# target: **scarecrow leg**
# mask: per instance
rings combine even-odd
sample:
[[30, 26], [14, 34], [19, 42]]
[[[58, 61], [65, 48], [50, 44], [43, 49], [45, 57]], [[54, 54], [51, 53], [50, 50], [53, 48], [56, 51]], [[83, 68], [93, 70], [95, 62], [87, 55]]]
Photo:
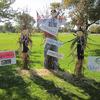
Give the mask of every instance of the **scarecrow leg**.
[[27, 53], [23, 53], [23, 69], [29, 69], [28, 66], [29, 62], [29, 58]]
[[83, 61], [82, 60], [78, 60], [76, 64], [74, 72], [75, 72], [76, 76], [81, 77], [79, 76], [84, 76], [82, 75], [82, 71], [83, 65], [82, 67]]

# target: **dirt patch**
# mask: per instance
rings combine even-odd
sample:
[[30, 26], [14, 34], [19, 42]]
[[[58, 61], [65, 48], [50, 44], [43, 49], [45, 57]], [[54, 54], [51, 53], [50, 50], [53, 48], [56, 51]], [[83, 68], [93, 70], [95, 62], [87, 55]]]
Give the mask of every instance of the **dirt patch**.
[[30, 71], [28, 70], [20, 69], [16, 70], [18, 71], [18, 74], [22, 76], [26, 76], [30, 77]]
[[36, 71], [38, 75], [42, 76], [46, 76], [52, 74], [48, 69], [37, 69], [34, 71]]
[[47, 69], [29, 69], [31, 70], [18, 69], [18, 73], [22, 76], [26, 76], [30, 77], [32, 74], [35, 75], [43, 76], [47, 76], [51, 74], [53, 74]]

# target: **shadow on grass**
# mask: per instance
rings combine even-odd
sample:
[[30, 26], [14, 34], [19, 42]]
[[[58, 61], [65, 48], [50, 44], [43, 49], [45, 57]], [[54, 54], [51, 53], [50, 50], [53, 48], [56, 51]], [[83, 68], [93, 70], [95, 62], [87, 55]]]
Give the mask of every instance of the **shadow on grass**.
[[[38, 65], [43, 66], [43, 65], [42, 61], [39, 60], [41, 56], [42, 53], [37, 51], [32, 51], [30, 55], [29, 56], [30, 60], [29, 58], [29, 66], [31, 69], [34, 65], [34, 68], [38, 63]], [[21, 57], [18, 52], [18, 50], [16, 50], [16, 59], [17, 57], [16, 62], [17, 67], [21, 67], [20, 68], [24, 65], [23, 64]]]
[[14, 66], [9, 66], [3, 67], [5, 66], [1, 67], [0, 68], [0, 92], [1, 90], [0, 95], [0, 100], [39, 100], [39, 98], [34, 96], [34, 97], [31, 96], [29, 91], [27, 87], [28, 87], [29, 83], [26, 83], [21, 76], [18, 75], [17, 72], [13, 67]]
[[[82, 100], [82, 98], [81, 98], [76, 95], [71, 93], [72, 92], [67, 91], [63, 88], [56, 86], [53, 81], [47, 80], [38, 75], [37, 73], [32, 70], [30, 71], [31, 75], [31, 80], [36, 84], [40, 86], [40, 88], [46, 90], [46, 92], [50, 94], [50, 95], [57, 96], [60, 98], [62, 99], [60, 100], [73, 100], [73, 97], [75, 97], [79, 99], [80, 100]], [[52, 99], [53, 98], [49, 99], [52, 100]], [[34, 75], [34, 73], [35, 73], [35, 74]], [[55, 100], [56, 100], [56, 99], [55, 98]]]
[[16, 52], [16, 67], [21, 67], [22, 65], [21, 55], [20, 55], [18, 50], [14, 51]]
[[95, 56], [100, 56], [100, 49], [97, 49], [93, 50], [89, 50], [89, 54]]
[[42, 65], [42, 62], [37, 60], [33, 60], [35, 59], [31, 60], [30, 59], [30, 63], [34, 65], [34, 64], [38, 64]]
[[36, 60], [32, 59], [34, 60], [30, 60], [29, 63], [29, 68], [33, 68], [37, 67], [37, 63], [39, 67], [40, 65], [40, 67], [44, 65], [43, 64], [41, 61]]
[[[71, 74], [66, 72], [56, 71], [51, 71], [54, 75], [66, 81], [67, 82], [68, 82], [75, 86], [80, 88], [80, 89], [84, 90], [84, 93], [89, 95], [90, 96], [89, 100], [100, 100], [100, 93], [99, 95], [100, 91], [100, 82], [96, 82], [96, 81], [92, 79], [88, 79], [87, 77], [81, 78], [82, 79], [77, 78]], [[81, 98], [80, 100], [82, 100]]]
[[43, 66], [43, 64], [41, 60], [40, 59], [42, 53], [40, 52], [35, 51], [31, 52], [30, 58], [29, 63], [30, 61], [29, 65], [31, 68], [37, 66], [38, 63], [39, 66]]

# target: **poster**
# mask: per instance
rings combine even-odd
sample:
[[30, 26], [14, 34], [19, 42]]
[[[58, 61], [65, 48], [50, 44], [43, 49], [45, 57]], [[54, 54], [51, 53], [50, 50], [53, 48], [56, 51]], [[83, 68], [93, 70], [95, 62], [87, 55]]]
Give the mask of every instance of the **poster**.
[[11, 65], [12, 64], [16, 64], [16, 60], [15, 51], [0, 51], [0, 66]]
[[59, 26], [59, 22], [56, 18], [54, 21], [51, 17], [51, 19], [48, 19], [44, 21], [39, 25], [40, 29], [46, 32], [47, 32], [52, 35], [56, 36], [57, 32], [58, 33]]
[[100, 56], [95, 57], [97, 56], [89, 56], [88, 59], [88, 66], [89, 70], [94, 71], [100, 71]]

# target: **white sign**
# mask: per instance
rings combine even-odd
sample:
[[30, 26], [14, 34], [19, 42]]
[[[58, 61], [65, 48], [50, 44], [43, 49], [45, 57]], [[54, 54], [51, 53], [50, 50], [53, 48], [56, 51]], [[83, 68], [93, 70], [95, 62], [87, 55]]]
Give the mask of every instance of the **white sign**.
[[63, 43], [49, 38], [46, 38], [46, 43], [57, 46], [58, 47], [62, 45]]
[[59, 25], [59, 21], [57, 19], [53, 20], [52, 21], [52, 17], [51, 19], [46, 19], [48, 20], [44, 21], [39, 25], [40, 29], [46, 32], [47, 32], [52, 35], [56, 36], [57, 32], [58, 34]]
[[15, 51], [0, 51], [0, 66], [11, 65], [12, 64], [16, 64], [16, 60]]
[[58, 58], [62, 58], [61, 59], [65, 56], [63, 55], [58, 53], [51, 50], [48, 50], [47, 55]]
[[89, 58], [88, 56], [88, 66], [89, 70], [96, 71], [100, 71], [100, 56], [98, 57], [94, 56], [90, 56]]

